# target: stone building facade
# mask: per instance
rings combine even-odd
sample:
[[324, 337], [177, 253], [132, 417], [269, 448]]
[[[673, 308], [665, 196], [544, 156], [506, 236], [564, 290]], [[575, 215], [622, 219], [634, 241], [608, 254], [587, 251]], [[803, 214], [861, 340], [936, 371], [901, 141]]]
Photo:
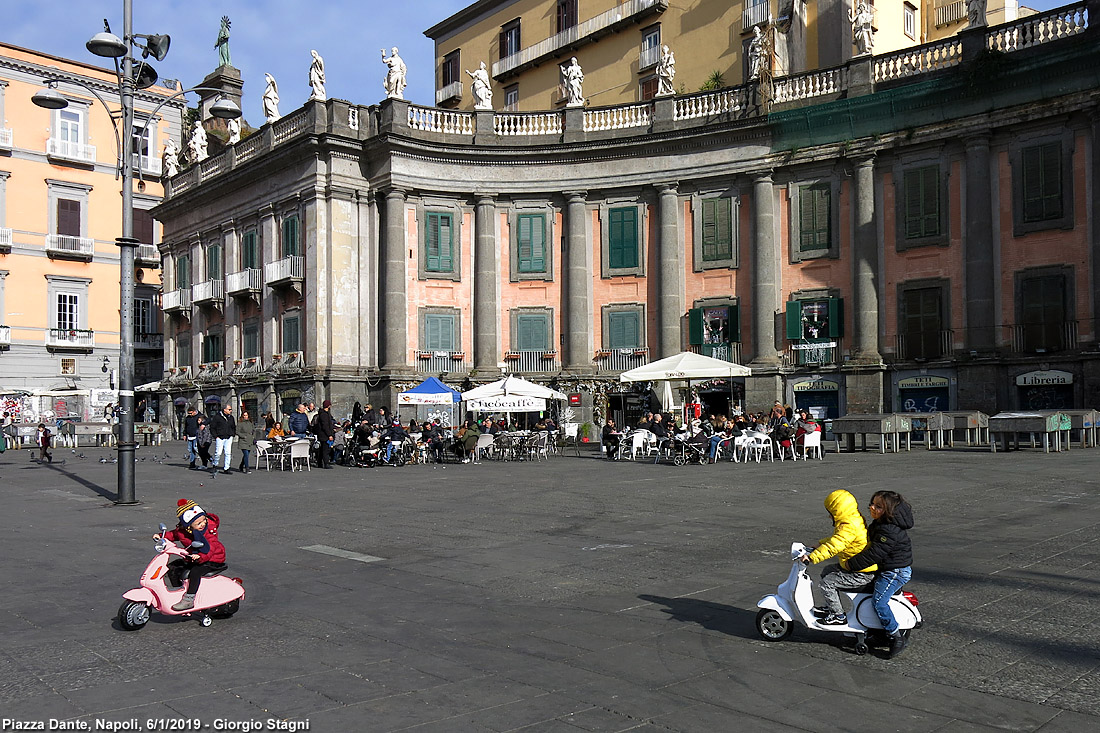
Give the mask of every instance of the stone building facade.
[[962, 34], [933, 65], [926, 46], [776, 81], [774, 98], [761, 100], [752, 86], [598, 110], [573, 109], [520, 115], [422, 108], [397, 99], [363, 107], [339, 100], [308, 104], [219, 155], [174, 177], [156, 215], [164, 227], [167, 386], [174, 397], [238, 399], [260, 410], [328, 397], [341, 415], [356, 401], [394, 405], [396, 393], [430, 374], [466, 386], [515, 372], [578, 396], [582, 418], [598, 420], [609, 411], [629, 421], [647, 397], [618, 382], [620, 371], [688, 349], [752, 366], [752, 377], [696, 386], [696, 396], [709, 411], [767, 408], [775, 398], [831, 416], [853, 412], [1079, 406], [1100, 404], [1096, 321], [1100, 298], [1098, 147], [1100, 124], [1097, 33], [1080, 2], [1052, 13]]

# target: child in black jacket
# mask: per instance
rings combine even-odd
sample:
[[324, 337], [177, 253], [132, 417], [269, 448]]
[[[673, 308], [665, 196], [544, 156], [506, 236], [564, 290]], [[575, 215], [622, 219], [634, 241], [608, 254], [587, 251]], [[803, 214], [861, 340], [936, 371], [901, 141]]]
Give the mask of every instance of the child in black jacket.
[[848, 560], [849, 569], [855, 571], [874, 565], [878, 567], [874, 584], [873, 603], [876, 612], [890, 638], [890, 658], [895, 657], [903, 651], [907, 643], [889, 606], [890, 597], [912, 578], [912, 549], [907, 530], [914, 526], [912, 508], [899, 493], [891, 491], [879, 491], [873, 495], [869, 504], [869, 511], [873, 520], [868, 529], [868, 545], [863, 551]]

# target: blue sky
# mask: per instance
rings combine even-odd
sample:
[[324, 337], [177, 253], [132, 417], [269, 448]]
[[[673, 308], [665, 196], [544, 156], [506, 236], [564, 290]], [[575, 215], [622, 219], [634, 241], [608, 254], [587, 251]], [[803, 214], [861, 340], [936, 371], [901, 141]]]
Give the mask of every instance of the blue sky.
[[[214, 47], [221, 15], [229, 15], [232, 25], [230, 45], [233, 65], [240, 69], [245, 83], [243, 105], [246, 120], [257, 126], [263, 123], [261, 103], [265, 72], [271, 73], [278, 81], [283, 114], [303, 104], [310, 95], [307, 78], [311, 49], [316, 49], [325, 59], [328, 95], [361, 104], [373, 104], [385, 98], [381, 83], [385, 70], [378, 51], [397, 45], [410, 71], [406, 98], [418, 104], [434, 104], [433, 44], [422, 32], [469, 4], [474, 0], [170, 0], [133, 0], [135, 33], [169, 34], [173, 40], [167, 59], [155, 65], [162, 78], [179, 78], [187, 88], [196, 85], [218, 65]], [[102, 28], [102, 20], [107, 17], [117, 35], [122, 33], [122, 0], [0, 0], [0, 18], [4, 19], [0, 40], [59, 56], [94, 63], [100, 60], [85, 49], [85, 41]], [[1058, 0], [1032, 0], [1023, 4], [1040, 10], [1067, 4]]]

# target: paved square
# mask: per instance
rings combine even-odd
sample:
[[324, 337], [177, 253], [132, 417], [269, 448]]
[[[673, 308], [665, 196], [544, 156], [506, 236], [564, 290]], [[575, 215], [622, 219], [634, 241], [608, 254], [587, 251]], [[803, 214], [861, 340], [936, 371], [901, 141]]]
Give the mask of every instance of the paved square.
[[[0, 455], [5, 588], [0, 600], [0, 717], [13, 720], [113, 721], [198, 719], [211, 730], [250, 720], [293, 727], [308, 720], [310, 731], [719, 731], [954, 731], [958, 730], [1081, 731], [1100, 727], [1100, 532], [1100, 451], [990, 453], [974, 449], [938, 452], [829, 454], [824, 462], [672, 467], [603, 461], [593, 453], [536, 463], [494, 463], [217, 476], [186, 471], [180, 444], [139, 450], [137, 507], [115, 507], [116, 466], [97, 462], [106, 449], [56, 450], [64, 465], [39, 466], [22, 450]], [[777, 645], [757, 639], [754, 603], [786, 577], [790, 541], [815, 541], [831, 530], [822, 498], [837, 487], [849, 488], [863, 504], [877, 488], [899, 489], [915, 507], [913, 582], [926, 622], [901, 658], [857, 657], [830, 635], [802, 630]], [[139, 632], [120, 631], [114, 613], [152, 555], [151, 534], [160, 520], [170, 524], [182, 496], [220, 515], [231, 575], [243, 577], [248, 594], [238, 615], [203, 629], [197, 622], [157, 618]]]

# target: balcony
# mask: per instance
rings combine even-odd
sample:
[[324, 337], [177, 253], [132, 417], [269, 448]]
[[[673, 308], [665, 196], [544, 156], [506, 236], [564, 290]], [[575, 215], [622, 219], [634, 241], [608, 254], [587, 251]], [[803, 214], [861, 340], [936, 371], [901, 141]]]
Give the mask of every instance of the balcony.
[[463, 90], [463, 82], [459, 81], [455, 81], [447, 85], [436, 91], [436, 104], [438, 105], [449, 100], [460, 98]]
[[696, 345], [690, 347], [692, 352], [697, 353], [712, 358], [733, 363], [741, 363], [741, 343], [737, 342], [730, 343], [720, 343]]
[[560, 371], [560, 366], [556, 351], [528, 350], [519, 350], [506, 353], [503, 360], [508, 364], [506, 371], [517, 373], [535, 373]]
[[243, 296], [247, 297], [259, 293], [262, 287], [261, 270], [257, 268], [247, 268], [240, 271], [227, 274], [225, 281], [225, 291], [232, 296]]
[[214, 361], [199, 364], [195, 377], [195, 382], [217, 382], [225, 379], [226, 374], [223, 362], [219, 361]]
[[46, 238], [45, 248], [48, 256], [52, 258], [91, 261], [94, 250], [94, 242], [93, 238], [55, 234], [48, 234]]
[[87, 329], [67, 329], [51, 328], [46, 333], [45, 342], [46, 348], [57, 349], [90, 350], [94, 348], [94, 331]]
[[134, 335], [133, 345], [135, 349], [150, 350], [155, 350], [159, 351], [163, 349], [163, 334], [137, 331]]
[[952, 353], [953, 349], [953, 330], [940, 330], [918, 331], [898, 334], [896, 338], [896, 352], [899, 359], [918, 361], [937, 359]]
[[597, 351], [594, 358], [598, 373], [623, 372], [647, 364], [649, 360], [648, 348], [644, 347], [631, 348], [609, 349]]
[[195, 305], [218, 305], [224, 301], [224, 282], [220, 279], [215, 280], [209, 280], [197, 283], [192, 288], [192, 303]]
[[11, 341], [11, 330], [9, 326], [4, 325], [0, 325], [0, 348], [6, 348], [10, 347]]
[[641, 50], [639, 57], [639, 71], [647, 69], [656, 66], [660, 60], [661, 54], [661, 50], [660, 46], [649, 47]]
[[159, 267], [161, 263], [161, 256], [159, 250], [156, 245], [150, 244], [138, 244], [135, 254], [135, 260], [137, 264], [152, 267]]
[[162, 310], [167, 313], [189, 314], [191, 309], [191, 292], [190, 288], [183, 288], [175, 290], [164, 292], [161, 299], [162, 305]]
[[154, 156], [144, 155], [137, 153], [133, 153], [132, 158], [133, 169], [146, 174], [159, 177], [162, 172], [162, 162], [160, 158]]
[[783, 355], [781, 363], [783, 367], [836, 365], [839, 361], [841, 352], [840, 339], [814, 342], [810, 341], [799, 341], [788, 344], [788, 349]]
[[966, 6], [965, 0], [935, 0], [934, 5], [934, 11], [935, 25], [937, 28], [961, 21], [966, 20], [968, 16]]
[[301, 283], [304, 278], [304, 256], [289, 256], [282, 259], [266, 264], [264, 270], [264, 279], [267, 285], [273, 288]]
[[180, 366], [167, 369], [165, 373], [165, 382], [172, 384], [181, 384], [193, 381], [192, 368], [189, 366]]
[[300, 351], [293, 351], [280, 354], [273, 354], [270, 369], [276, 375], [299, 373], [304, 370], [304, 354]]
[[1076, 348], [1078, 333], [1078, 324], [1076, 320], [1023, 324], [1016, 324], [1012, 326], [1012, 346], [1014, 351], [1021, 353], [1045, 353], [1063, 351]]
[[46, 153], [49, 158], [88, 164], [94, 164], [96, 160], [96, 146], [87, 144], [50, 138], [47, 141]]
[[0, 128], [0, 150], [5, 150], [10, 151], [13, 147], [13, 133], [11, 129], [7, 128]]
[[537, 65], [556, 55], [561, 55], [565, 52], [638, 21], [648, 15], [662, 13], [669, 6], [669, 0], [626, 0], [615, 7], [594, 17], [498, 61], [492, 64], [492, 75], [497, 78], [515, 73]]
[[10, 228], [0, 227], [0, 253], [7, 253], [11, 250], [13, 238], [12, 237], [12, 231]]
[[469, 368], [465, 360], [465, 353], [460, 351], [415, 351], [415, 367], [418, 374], [437, 374], [445, 372], [464, 372]]
[[767, 22], [771, 19], [770, 4], [770, 0], [752, 0], [744, 9], [742, 15], [742, 32], [749, 31], [753, 26]]
[[234, 360], [232, 369], [229, 376], [232, 378], [239, 378], [260, 377], [263, 371], [262, 360], [258, 357], [249, 357], [244, 359]]

